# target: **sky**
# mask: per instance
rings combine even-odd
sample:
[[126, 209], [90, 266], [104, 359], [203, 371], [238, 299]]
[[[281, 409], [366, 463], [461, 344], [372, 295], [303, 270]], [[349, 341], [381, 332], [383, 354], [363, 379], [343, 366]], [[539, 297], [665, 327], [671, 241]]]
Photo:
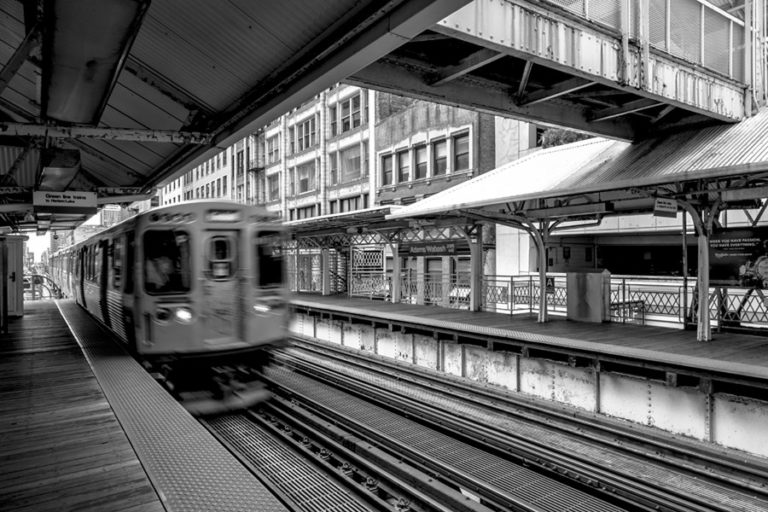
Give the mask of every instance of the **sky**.
[[26, 234], [30, 238], [27, 242], [30, 251], [34, 252], [36, 262], [40, 260], [40, 257], [43, 251], [49, 249], [50, 241], [50, 234], [47, 234], [39, 236], [33, 233]]
[[[27, 242], [29, 248], [35, 255], [35, 261], [38, 262], [43, 252], [50, 248], [50, 232], [39, 236], [34, 233], [23, 233], [30, 238]], [[93, 224], [98, 224], [102, 221], [100, 215], [97, 213], [83, 223], [84, 225]]]

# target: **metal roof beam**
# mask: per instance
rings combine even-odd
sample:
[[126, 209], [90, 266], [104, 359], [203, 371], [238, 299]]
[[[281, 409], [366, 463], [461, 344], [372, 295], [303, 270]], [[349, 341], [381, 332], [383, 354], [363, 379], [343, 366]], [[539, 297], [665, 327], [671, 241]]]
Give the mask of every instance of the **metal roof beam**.
[[97, 128], [73, 126], [55, 126], [25, 123], [6, 123], [0, 122], [0, 134], [19, 136], [46, 137], [64, 139], [88, 138], [92, 139], [166, 143], [183, 144], [209, 144], [212, 135], [198, 132], [187, 132], [109, 128]]
[[572, 93], [590, 86], [596, 83], [579, 77], [575, 77], [558, 83], [551, 87], [525, 95], [518, 102], [518, 106], [528, 106], [553, 99], [567, 94]]
[[642, 111], [662, 105], [662, 103], [648, 98], [641, 98], [636, 100], [628, 102], [623, 105], [605, 109], [595, 112], [593, 117], [591, 118], [591, 122], [598, 122]]
[[18, 48], [14, 52], [10, 59], [9, 58], [2, 70], [0, 70], [0, 94], [1, 94], [29, 56], [32, 49], [40, 43], [40, 33], [39, 26], [37, 23], [25, 36]]
[[506, 56], [504, 54], [488, 48], [484, 48], [469, 55], [461, 60], [458, 64], [444, 68], [434, 81], [429, 84], [433, 86], [439, 86], [466, 74], [485, 65]]
[[519, 100], [525, 95], [533, 65], [533, 61], [527, 60], [526, 59], [524, 68], [518, 88], [517, 92], [516, 97]]
[[470, 79], [466, 77], [460, 77], [438, 88], [429, 86], [424, 80], [435, 72], [434, 67], [422, 62], [407, 58], [391, 56], [378, 61], [349, 77], [345, 82], [360, 86], [451, 105], [459, 105], [466, 108], [501, 116], [513, 117], [535, 123], [572, 129], [616, 139], [632, 140], [638, 137], [637, 128], [619, 118], [601, 123], [590, 123], [587, 118], [590, 109], [576, 105], [571, 108], [564, 108], [556, 102], [544, 102], [521, 106], [516, 104], [508, 91], [510, 86], [475, 76]]

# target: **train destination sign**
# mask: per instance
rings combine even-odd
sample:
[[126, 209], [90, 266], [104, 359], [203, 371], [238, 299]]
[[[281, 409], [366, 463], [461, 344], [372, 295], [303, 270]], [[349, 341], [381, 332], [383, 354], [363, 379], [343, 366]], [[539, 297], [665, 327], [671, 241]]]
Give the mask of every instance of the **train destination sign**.
[[752, 288], [768, 289], [768, 228], [748, 228], [744, 229], [727, 229], [715, 231], [710, 239], [710, 282], [714, 285], [742, 286]]
[[65, 192], [43, 191], [33, 191], [33, 207], [35, 212], [42, 213], [88, 214], [97, 212], [97, 197], [96, 193], [88, 191], [71, 191]]

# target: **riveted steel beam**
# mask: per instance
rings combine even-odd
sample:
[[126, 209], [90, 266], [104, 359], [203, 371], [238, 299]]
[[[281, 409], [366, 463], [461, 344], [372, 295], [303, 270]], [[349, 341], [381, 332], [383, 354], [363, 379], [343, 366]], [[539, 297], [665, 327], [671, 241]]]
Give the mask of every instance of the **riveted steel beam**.
[[73, 126], [51, 126], [38, 124], [16, 123], [0, 123], [0, 134], [20, 136], [45, 137], [64, 139], [76, 139], [83, 138], [143, 142], [152, 142], [182, 144], [209, 144], [212, 135], [198, 132], [182, 132], [154, 130], [107, 128], [97, 128]]

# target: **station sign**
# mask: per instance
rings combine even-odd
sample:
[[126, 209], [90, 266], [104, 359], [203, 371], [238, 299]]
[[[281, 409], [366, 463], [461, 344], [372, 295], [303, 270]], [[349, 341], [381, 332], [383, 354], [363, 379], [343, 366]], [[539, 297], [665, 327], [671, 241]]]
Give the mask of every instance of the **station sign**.
[[467, 243], [460, 244], [454, 241], [444, 241], [440, 242], [424, 242], [399, 245], [399, 256], [450, 256], [460, 254], [466, 254], [470, 251]]
[[763, 289], [768, 289], [768, 228], [723, 229], [715, 231], [710, 239], [710, 281], [711, 285], [734, 286]]
[[65, 192], [45, 191], [33, 191], [33, 207], [35, 212], [42, 213], [86, 214], [95, 214], [97, 211], [97, 197], [96, 193], [88, 191], [69, 191]]
[[676, 200], [668, 198], [656, 198], [655, 200], [653, 214], [654, 216], [675, 218], [677, 216], [678, 204]]

